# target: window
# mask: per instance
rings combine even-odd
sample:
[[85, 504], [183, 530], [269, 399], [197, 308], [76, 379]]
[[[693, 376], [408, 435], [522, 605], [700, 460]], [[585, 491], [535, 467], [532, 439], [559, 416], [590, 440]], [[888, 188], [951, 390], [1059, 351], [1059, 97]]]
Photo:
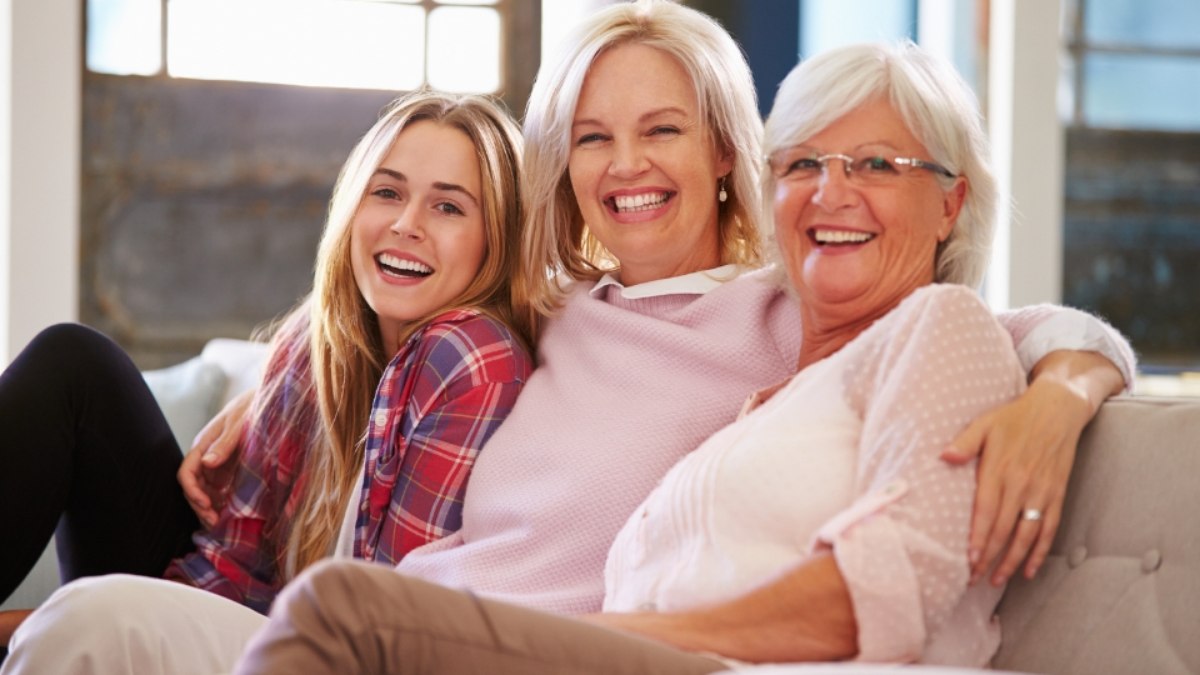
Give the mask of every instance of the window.
[[1067, 72], [1068, 114], [1072, 123], [1078, 126], [1170, 130], [1200, 130], [1200, 86], [1200, 14], [1200, 4], [1192, 0], [1074, 0], [1066, 5], [1066, 47], [1070, 56]]
[[507, 0], [88, 0], [87, 27], [87, 67], [94, 72], [142, 75], [166, 74], [175, 77], [373, 89], [410, 90], [426, 84], [445, 91], [491, 93], [504, 89], [502, 39]]
[[[1066, 6], [1063, 41], [1067, 63], [1062, 84], [1066, 129], [1063, 301], [1101, 314], [1129, 337], [1138, 353], [1144, 372], [1152, 375], [1200, 372], [1200, 313], [1196, 290], [1200, 285], [1200, 179], [1200, 54], [1200, 4], [1192, 0], [1071, 0]], [[1176, 385], [1189, 382], [1195, 393], [1197, 377], [1171, 379]]]

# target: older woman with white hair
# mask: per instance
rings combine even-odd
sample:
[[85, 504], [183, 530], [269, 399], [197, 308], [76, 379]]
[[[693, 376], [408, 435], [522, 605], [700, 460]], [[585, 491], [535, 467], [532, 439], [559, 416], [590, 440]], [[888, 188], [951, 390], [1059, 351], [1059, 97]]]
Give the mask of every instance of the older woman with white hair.
[[[942, 450], [974, 419], [1019, 396], [1026, 380], [1009, 335], [972, 289], [981, 276], [992, 238], [995, 190], [980, 120], [969, 90], [949, 65], [906, 43], [842, 48], [806, 61], [784, 80], [765, 132], [769, 166], [762, 189], [771, 203], [781, 269], [800, 309], [802, 340], [792, 375], [750, 397], [740, 417], [679, 462], [630, 516], [607, 555], [605, 612], [584, 623], [484, 599], [360, 564], [340, 563], [316, 568], [286, 592], [240, 667], [240, 672], [274, 672], [316, 665], [319, 672], [591, 673], [706, 673], [735, 662], [866, 661], [985, 666], [1000, 642], [994, 612], [1002, 587], [970, 584], [968, 540], [976, 483], [974, 466], [952, 466], [941, 459]], [[576, 123], [583, 148], [597, 142], [620, 145], [619, 133], [592, 140], [595, 113]], [[578, 110], [590, 110], [589, 85], [584, 84]], [[650, 69], [653, 55], [638, 50], [635, 60]]]

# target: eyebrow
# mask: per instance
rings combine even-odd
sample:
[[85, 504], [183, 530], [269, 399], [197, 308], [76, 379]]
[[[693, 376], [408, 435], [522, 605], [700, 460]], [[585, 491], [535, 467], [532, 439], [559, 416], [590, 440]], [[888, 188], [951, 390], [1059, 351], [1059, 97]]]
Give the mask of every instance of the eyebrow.
[[[479, 205], [478, 199], [469, 191], [464, 187], [458, 184], [436, 181], [431, 186], [436, 190], [460, 193], [477, 206]], [[407, 176], [401, 172], [386, 168], [380, 167], [375, 171], [374, 175], [386, 175], [398, 181], [408, 183]]]
[[[653, 118], [672, 113], [687, 117], [689, 113], [681, 108], [673, 106], [669, 106], [663, 108], [652, 110], [640, 116], [637, 120], [641, 123]], [[572, 127], [589, 124], [600, 126], [604, 126], [600, 121], [589, 118], [584, 119], [573, 120]]]

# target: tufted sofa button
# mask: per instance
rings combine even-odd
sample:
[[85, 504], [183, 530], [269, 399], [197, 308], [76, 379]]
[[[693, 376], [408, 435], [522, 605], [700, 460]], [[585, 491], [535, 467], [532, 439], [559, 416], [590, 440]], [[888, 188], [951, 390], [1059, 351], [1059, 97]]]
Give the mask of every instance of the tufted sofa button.
[[1087, 551], [1086, 547], [1079, 545], [1072, 549], [1067, 556], [1067, 562], [1070, 568], [1075, 568], [1082, 564], [1087, 557]]
[[1162, 560], [1161, 553], [1155, 549], [1151, 549], [1144, 554], [1142, 558], [1142, 572], [1149, 573], [1156, 571], [1160, 567]]

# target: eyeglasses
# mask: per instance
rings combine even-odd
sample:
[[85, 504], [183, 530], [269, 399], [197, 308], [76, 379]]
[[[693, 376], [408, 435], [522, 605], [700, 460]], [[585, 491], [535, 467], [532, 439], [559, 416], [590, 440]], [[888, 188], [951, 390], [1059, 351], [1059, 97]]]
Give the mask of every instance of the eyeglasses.
[[889, 156], [875, 152], [868, 152], [856, 157], [840, 153], [818, 154], [810, 148], [795, 147], [778, 151], [768, 158], [770, 168], [776, 178], [780, 180], [801, 182], [817, 180], [832, 160], [841, 160], [846, 178], [859, 185], [877, 185], [890, 183], [907, 176], [914, 170], [921, 169], [951, 178], [958, 177], [942, 165], [918, 158]]

